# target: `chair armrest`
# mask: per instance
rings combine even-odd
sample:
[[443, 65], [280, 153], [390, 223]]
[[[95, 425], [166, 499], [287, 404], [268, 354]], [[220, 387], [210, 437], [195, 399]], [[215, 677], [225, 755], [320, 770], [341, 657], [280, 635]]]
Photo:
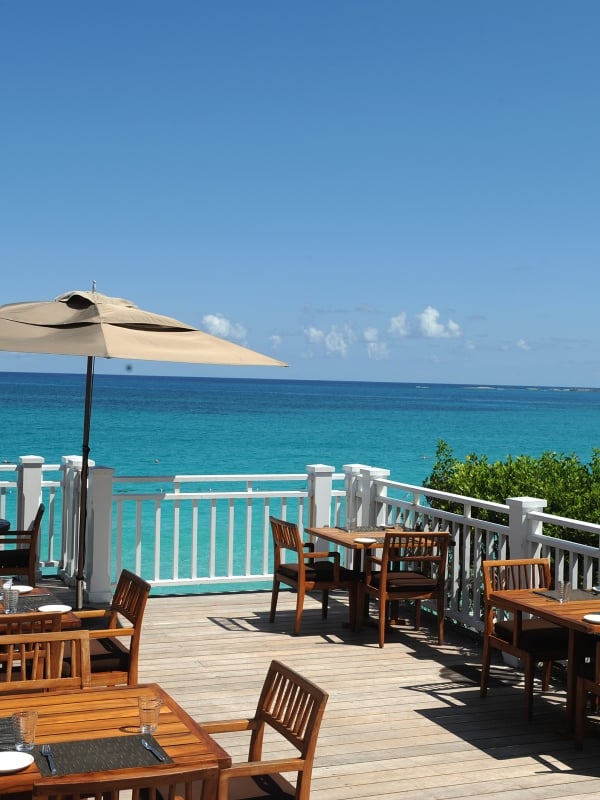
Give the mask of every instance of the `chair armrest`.
[[312, 542], [304, 542], [302, 547], [312, 552], [314, 551], [314, 543]]
[[254, 762], [240, 762], [232, 764], [231, 767], [221, 770], [220, 775], [220, 779], [229, 780], [230, 778], [286, 772], [299, 772], [304, 770], [305, 760], [299, 757], [289, 757], [291, 758], [272, 759]]
[[334, 550], [329, 552], [313, 552], [309, 554], [305, 554], [304, 558], [306, 559], [331, 558], [339, 563], [340, 554]]
[[240, 718], [234, 719], [203, 722], [198, 723], [203, 730], [209, 734], [251, 730], [255, 727], [256, 723], [254, 719], [246, 718]]
[[103, 639], [121, 637], [132, 637], [135, 632], [135, 628], [109, 628], [97, 630], [97, 629], [88, 630], [90, 640], [91, 639]]
[[72, 612], [80, 619], [84, 619], [99, 618], [109, 615], [110, 611], [102, 609], [91, 609], [87, 610], [77, 610]]

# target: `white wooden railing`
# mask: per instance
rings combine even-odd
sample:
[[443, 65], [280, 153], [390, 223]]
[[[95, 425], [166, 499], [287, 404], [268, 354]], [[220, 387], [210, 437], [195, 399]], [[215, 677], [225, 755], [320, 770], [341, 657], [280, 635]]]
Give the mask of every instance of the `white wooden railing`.
[[[487, 558], [550, 556], [556, 581], [564, 578], [585, 589], [600, 582], [600, 525], [545, 514], [545, 500], [533, 498], [508, 498], [504, 504], [451, 494], [391, 480], [387, 470], [351, 463], [338, 472], [329, 465], [309, 465], [305, 473], [270, 474], [159, 476], [115, 476], [112, 469], [92, 466], [88, 496], [88, 540], [86, 566], [86, 589], [91, 602], [106, 602], [123, 566], [145, 576], [156, 593], [265, 589], [270, 587], [272, 557], [269, 515], [296, 520], [301, 526], [318, 525], [384, 526], [398, 524], [429, 530], [449, 530], [453, 541], [448, 564], [447, 616], [457, 623], [478, 630], [482, 628], [482, 596], [481, 563]], [[24, 457], [19, 465], [0, 465], [0, 517], [30, 520], [41, 498], [48, 508], [43, 521], [40, 554], [40, 567], [58, 570], [68, 584], [74, 580], [77, 546], [80, 460], [66, 456], [59, 465], [46, 465], [40, 457]], [[593, 542], [585, 545], [547, 535], [544, 531], [550, 526], [587, 534]], [[498, 518], [494, 523], [481, 518], [487, 512]], [[433, 507], [442, 502], [453, 510]]]

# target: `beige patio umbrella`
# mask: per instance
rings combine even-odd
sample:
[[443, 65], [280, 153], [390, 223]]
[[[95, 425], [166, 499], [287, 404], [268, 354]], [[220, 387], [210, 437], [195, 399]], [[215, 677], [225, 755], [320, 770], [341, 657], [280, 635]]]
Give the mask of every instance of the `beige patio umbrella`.
[[78, 540], [77, 591], [77, 607], [82, 608], [87, 511], [87, 491], [89, 460], [89, 442], [95, 357], [238, 366], [288, 366], [282, 362], [205, 332], [177, 320], [138, 308], [131, 301], [98, 293], [94, 291], [72, 291], [49, 301], [23, 302], [0, 306], [0, 350], [22, 352], [87, 356], [87, 369], [82, 451], [80, 523]]

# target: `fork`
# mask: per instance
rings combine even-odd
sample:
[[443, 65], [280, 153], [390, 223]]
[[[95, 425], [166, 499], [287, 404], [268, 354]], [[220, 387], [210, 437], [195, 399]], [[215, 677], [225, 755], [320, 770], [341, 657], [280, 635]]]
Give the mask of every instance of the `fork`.
[[50, 745], [44, 743], [41, 747], [41, 754], [47, 759], [51, 773], [53, 775], [57, 773], [57, 769], [54, 760]]

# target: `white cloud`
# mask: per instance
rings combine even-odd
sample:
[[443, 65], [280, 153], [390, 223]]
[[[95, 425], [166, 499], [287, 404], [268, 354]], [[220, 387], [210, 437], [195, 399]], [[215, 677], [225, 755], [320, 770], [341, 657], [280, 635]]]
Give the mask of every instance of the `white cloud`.
[[422, 335], [428, 338], [455, 338], [461, 336], [461, 331], [459, 325], [451, 320], [445, 325], [439, 321], [440, 312], [429, 305], [421, 314], [417, 315], [420, 331]]
[[350, 345], [357, 339], [350, 326], [345, 325], [341, 327], [335, 326], [331, 326], [327, 332], [314, 327], [304, 329], [304, 333], [310, 344], [323, 344], [328, 355], [347, 357]]
[[529, 344], [523, 339], [519, 339], [516, 343], [516, 348], [522, 350], [527, 351], [531, 350], [531, 348]]
[[407, 318], [406, 312], [401, 312], [401, 313], [391, 318], [388, 330], [390, 335], [402, 338], [408, 336], [410, 329]]
[[325, 335], [323, 331], [313, 327], [311, 327], [304, 330], [304, 334], [305, 334], [309, 342], [314, 344], [323, 341]]
[[379, 341], [379, 332], [377, 328], [373, 327], [368, 327], [363, 332], [363, 337], [367, 344], [367, 351], [369, 359], [374, 360], [384, 360], [389, 356], [389, 351], [386, 343]]
[[246, 329], [241, 325], [237, 323], [233, 323], [218, 312], [217, 314], [208, 314], [202, 317], [202, 325], [212, 334], [227, 339], [242, 342], [246, 340]]
[[274, 334], [269, 337], [269, 340], [271, 344], [274, 348], [278, 348], [281, 344], [282, 342], [282, 338], [280, 335]]
[[344, 325], [341, 329], [336, 326], [332, 326], [325, 337], [325, 344], [328, 355], [338, 355], [342, 357], [347, 357], [349, 346], [354, 342], [356, 337], [351, 329], [348, 325]]

